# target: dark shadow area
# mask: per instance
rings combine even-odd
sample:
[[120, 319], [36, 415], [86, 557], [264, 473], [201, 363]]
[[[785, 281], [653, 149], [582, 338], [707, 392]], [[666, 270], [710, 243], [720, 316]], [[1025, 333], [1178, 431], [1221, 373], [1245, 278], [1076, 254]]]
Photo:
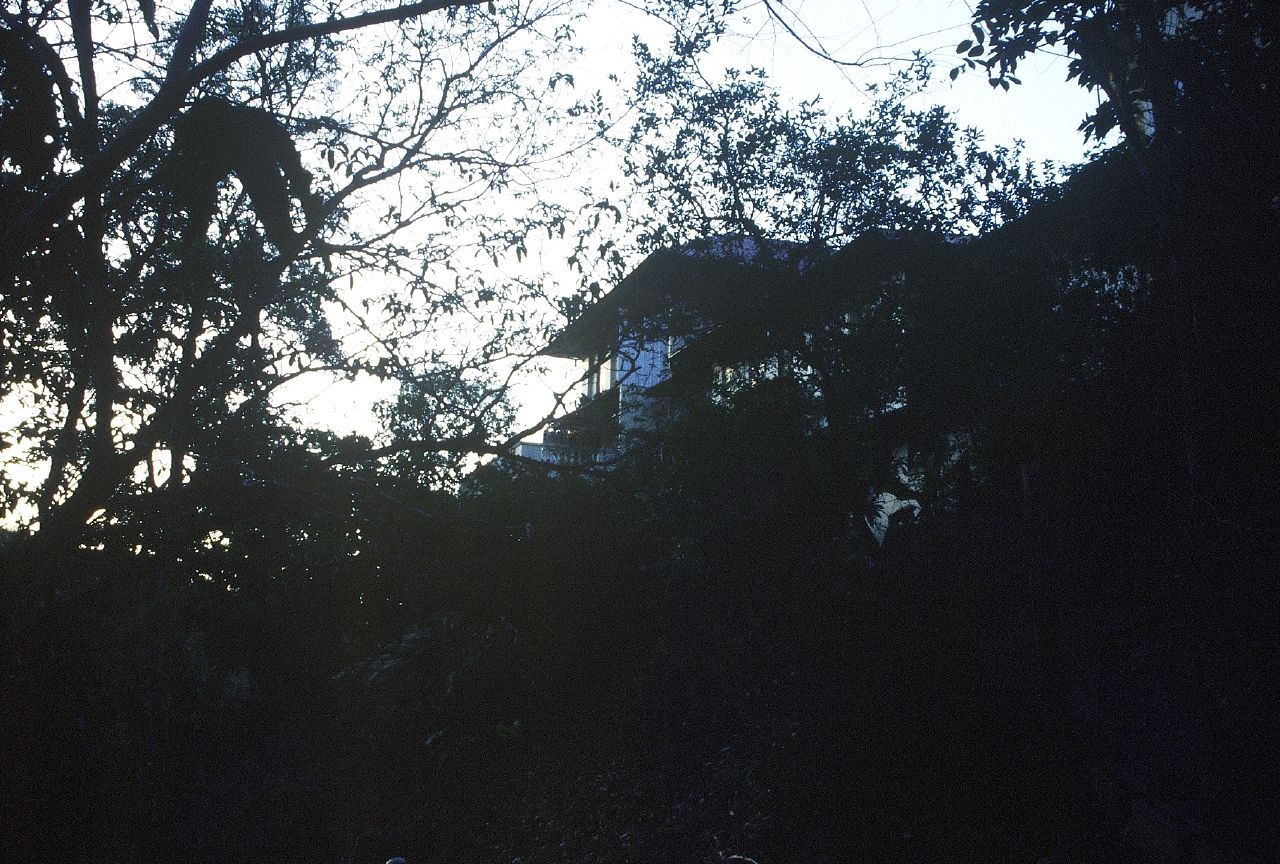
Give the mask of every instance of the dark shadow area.
[[[819, 539], [797, 507], [736, 512], [735, 520], [662, 525], [620, 475], [608, 484], [520, 479], [502, 481], [458, 509], [448, 531], [393, 534], [395, 543], [370, 542], [360, 572], [313, 560], [295, 584], [233, 590], [206, 580], [181, 589], [136, 557], [87, 553], [38, 571], [59, 576], [60, 593], [10, 619], [5, 685], [8, 838], [15, 854], [79, 860], [379, 860], [398, 852], [412, 860], [723, 860], [734, 853], [760, 861], [1264, 861], [1277, 840], [1268, 812], [1275, 795], [1275, 595], [1242, 588], [1267, 584], [1260, 564], [1224, 551], [1215, 571], [1177, 572], [1141, 548], [1115, 546], [1077, 525], [1030, 523], [976, 511], [898, 529], [871, 557], [840, 536]], [[527, 522], [533, 528], [505, 534], [493, 525]], [[1133, 522], [1115, 532], [1139, 539]]]
[[[1260, 1], [1086, 4], [985, 0], [958, 62], [1006, 81], [1028, 50], [1072, 51], [1081, 82], [1100, 91], [1086, 130], [1118, 128], [1124, 142], [1053, 183], [940, 110], [915, 111], [907, 103], [928, 84], [918, 63], [878, 97], [876, 114], [829, 124], [813, 102], [787, 114], [761, 74], [685, 94], [718, 29], [673, 44], [673, 57], [636, 47], [649, 112], [689, 97], [688, 113], [637, 114], [626, 169], [671, 223], [639, 226], [647, 258], [552, 339], [545, 353], [587, 361], [582, 405], [567, 400], [539, 449], [552, 463], [514, 455], [504, 363], [532, 336], [521, 303], [548, 299], [518, 278], [500, 291], [454, 266], [466, 239], [423, 260], [394, 233], [435, 207], [438, 176], [388, 174], [401, 189], [430, 189], [407, 217], [392, 207], [386, 244], [341, 250], [343, 207], [398, 152], [426, 167], [453, 159], [466, 179], [431, 213], [487, 237], [474, 251], [498, 268], [534, 234], [565, 239], [566, 209], [492, 232], [474, 189], [504, 189], [525, 175], [495, 150], [441, 155], [422, 141], [452, 114], [384, 106], [383, 123], [412, 114], [417, 131], [342, 132], [269, 97], [309, 63], [299, 36], [278, 46], [291, 60], [260, 81], [203, 64], [150, 114], [83, 96], [54, 60], [84, 50], [80, 68], [93, 72], [88, 20], [58, 6], [0, 30], [3, 119], [28, 119], [0, 135], [4, 402], [29, 400], [33, 414], [13, 429], [13, 465], [48, 470], [44, 483], [0, 477], [3, 511], [39, 529], [0, 536], [0, 859], [55, 862], [1017, 862], [1017, 864], [1267, 864], [1280, 856], [1280, 106], [1276, 5]], [[379, 409], [378, 439], [299, 430], [272, 394], [306, 369], [400, 387]], [[493, 4], [444, 4], [435, 28], [381, 60], [387, 97], [428, 92], [426, 47], [485, 57], [493, 44], [542, 20], [504, 22]], [[380, 267], [406, 280], [365, 311], [357, 357], [331, 327], [335, 284]], [[519, 88], [526, 65], [518, 57], [477, 97], [474, 82], [448, 77], [460, 107], [542, 103]], [[458, 366], [436, 345], [410, 356], [459, 319], [503, 321]], [[623, 260], [610, 234], [591, 234], [622, 211], [605, 199], [569, 262], [597, 247], [602, 267]], [[617, 375], [621, 346], [656, 343], [642, 399]], [[210, 29], [210, 52], [256, 33], [249, 5]], [[327, 69], [315, 92], [340, 82], [335, 42], [311, 46]], [[186, 69], [200, 44], [182, 35], [171, 69]], [[66, 4], [115, 26], [111, 4]], [[211, 129], [236, 132], [236, 146], [217, 148]]]

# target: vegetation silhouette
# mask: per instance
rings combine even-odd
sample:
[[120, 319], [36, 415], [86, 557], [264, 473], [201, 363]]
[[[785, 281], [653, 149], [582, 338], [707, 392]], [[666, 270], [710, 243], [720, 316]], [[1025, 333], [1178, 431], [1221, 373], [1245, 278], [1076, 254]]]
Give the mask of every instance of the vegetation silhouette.
[[[450, 244], [410, 243], [344, 221], [374, 179], [458, 179], [458, 198], [421, 201], [462, 233], [467, 196], [519, 173], [500, 147], [459, 157], [430, 136], [472, 107], [538, 103], [523, 57], [498, 50], [548, 23], [528, 9], [429, 3], [363, 11], [346, 20], [305, 4], [176, 10], [139, 4], [140, 30], [167, 34], [159, 56], [132, 49], [141, 108], [99, 97], [92, 72], [109, 52], [91, 33], [135, 11], [111, 4], [5, 10], [0, 32], [4, 239], [3, 393], [33, 405], [14, 440], [45, 473], [35, 485], [6, 474], [4, 506], [33, 520], [0, 544], [5, 854], [73, 860], [748, 861], [1266, 861], [1275, 851], [1277, 653], [1276, 384], [1278, 206], [1275, 13], [1267, 2], [1089, 4], [985, 0], [961, 62], [1010, 83], [1027, 51], [1062, 44], [1077, 57], [1075, 76], [1107, 97], [1085, 129], [1127, 137], [1062, 180], [962, 131], [945, 112], [909, 109], [919, 67], [889, 85], [866, 119], [781, 110], [754, 72], [711, 85], [695, 73], [719, 26], [713, 15], [665, 52], [643, 46], [635, 128], [617, 133], [649, 222], [628, 222], [614, 203], [594, 204], [600, 260], [613, 262], [609, 231], [632, 231], [642, 251], [726, 231], [808, 245], [819, 263], [775, 292], [764, 316], [741, 316], [665, 427], [606, 471], [468, 458], [500, 451], [511, 420], [500, 377], [483, 375], [509, 330], [462, 360], [412, 357], [408, 341], [378, 357], [352, 356], [325, 318], [339, 276], [372, 266], [405, 277], [408, 297], [387, 308], [405, 340], [452, 310], [520, 302], [462, 279], [450, 290], [408, 259], [445, 260]], [[338, 77], [348, 28], [404, 21], [371, 63], [394, 103], [436, 48], [473, 49], [498, 65], [455, 68], [458, 100], [421, 115], [412, 147], [380, 149], [396, 130], [318, 111], [305, 82]], [[383, 442], [296, 428], [270, 399], [298, 367], [395, 378]], [[905, 437], [934, 469], [921, 523], [866, 544], [850, 508], [890, 473], [890, 447]], [[565, 223], [555, 211], [487, 238], [495, 255]], [[223, 151], [200, 124], [257, 130], [270, 158], [247, 169], [248, 134]], [[715, 387], [714, 367], [764, 368], [784, 369]]]

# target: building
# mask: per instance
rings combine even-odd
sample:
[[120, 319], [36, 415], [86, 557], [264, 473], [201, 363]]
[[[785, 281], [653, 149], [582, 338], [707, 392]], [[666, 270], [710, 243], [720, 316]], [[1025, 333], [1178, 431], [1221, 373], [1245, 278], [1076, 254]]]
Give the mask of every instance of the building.
[[606, 465], [638, 441], [660, 436], [662, 421], [700, 395], [731, 404], [769, 380], [792, 385], [808, 407], [813, 434], [825, 439], [826, 453], [839, 454], [832, 476], [846, 478], [850, 523], [863, 526], [873, 541], [882, 544], [894, 513], [919, 515], [922, 503], [945, 508], [995, 476], [973, 475], [974, 429], [987, 429], [990, 390], [1007, 386], [1004, 348], [1031, 333], [1022, 326], [1024, 306], [1036, 300], [986, 277], [1005, 237], [990, 245], [928, 232], [868, 232], [834, 253], [733, 236], [656, 252], [567, 326], [545, 349], [547, 355], [578, 360], [582, 373], [580, 397], [574, 409], [548, 426], [542, 444], [523, 444], [522, 455], [548, 462]]
[[612, 290], [588, 307], [549, 343], [542, 353], [579, 362], [580, 389], [573, 409], [547, 426], [541, 443], [522, 443], [520, 456], [558, 463], [607, 462], [639, 439], [654, 432], [670, 409], [670, 393], [682, 386], [699, 386], [717, 368], [718, 346], [737, 357], [744, 347], [728, 334], [740, 334], [768, 316], [777, 296], [806, 264], [801, 248], [793, 244], [760, 242], [748, 237], [723, 237], [654, 252]]

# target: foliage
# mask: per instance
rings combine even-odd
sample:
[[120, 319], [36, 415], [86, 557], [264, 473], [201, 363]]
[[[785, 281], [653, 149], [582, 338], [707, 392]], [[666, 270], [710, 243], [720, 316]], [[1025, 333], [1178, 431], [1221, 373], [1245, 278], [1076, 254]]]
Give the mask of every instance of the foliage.
[[908, 105], [929, 81], [929, 65], [922, 60], [871, 90], [873, 101], [864, 115], [829, 116], [816, 100], [786, 108], [760, 70], [729, 70], [722, 81], [711, 80], [701, 71], [696, 53], [657, 54], [642, 42], [635, 49], [642, 72], [637, 88], [643, 112], [625, 141], [627, 174], [638, 187], [646, 205], [660, 215], [648, 225], [638, 240], [646, 250], [701, 237], [734, 234], [796, 242], [819, 248], [838, 245], [872, 230], [931, 230], [966, 234], [985, 231], [1020, 214], [1037, 186], [1050, 178], [1052, 169], [1025, 163], [1018, 148], [984, 147], [979, 131], [963, 128], [940, 106], [917, 111]]
[[[93, 513], [149, 509], [137, 499], [270, 452], [272, 436], [250, 441], [249, 430], [281, 427], [290, 385], [326, 376], [404, 391], [386, 410], [388, 438], [327, 456], [372, 464], [395, 453], [415, 453], [434, 483], [457, 473], [462, 453], [497, 449], [510, 418], [502, 390], [513, 356], [533, 336], [536, 321], [511, 312], [536, 286], [536, 278], [497, 281], [480, 267], [510, 252], [523, 258], [527, 232], [562, 217], [553, 202], [510, 216], [539, 160], [564, 142], [565, 124], [580, 115], [583, 140], [591, 138], [590, 115], [548, 72], [548, 59], [567, 49], [573, 10], [558, 2], [507, 5], [430, 2], [392, 8], [250, 3], [232, 8], [201, 2], [191, 8], [74, 3], [65, 9], [18, 4], [4, 12], [3, 224], [5, 249], [2, 388], [11, 429], [4, 507], [13, 516], [42, 529], [50, 548], [66, 548]], [[440, 337], [465, 323], [478, 334], [446, 349]], [[229, 430], [235, 430], [240, 453], [226, 454]]]
[[[171, 8], [78, 4], [7, 12], [0, 32], [6, 258], [3, 393], [23, 410], [8, 443], [48, 473], [35, 483], [12, 477], [5, 494], [37, 509], [41, 533], [0, 539], [6, 780], [0, 792], [15, 856], [199, 860], [1126, 860], [1158, 813], [1185, 856], [1274, 849], [1267, 709], [1273, 703], [1274, 533], [1248, 525], [1202, 548], [1214, 580], [1190, 579], [1173, 518], [1185, 439], [1179, 409], [1184, 343], [1168, 336], [1187, 296], [1219, 377], [1205, 414], [1242, 511], [1266, 501], [1276, 243], [1274, 151], [1246, 111], [1244, 136], [1205, 150], [1213, 124], [1248, 108], [1261, 89], [1240, 89], [1273, 43], [1255, 40], [1237, 64], [1213, 62], [1202, 75], [1245, 95], [1212, 105], [1188, 85], [1177, 141], [1155, 140], [1143, 156], [1112, 152], [1048, 189], [1015, 152], [985, 148], [949, 116], [908, 108], [916, 72], [886, 90], [868, 119], [784, 110], [756, 73], [700, 80], [693, 61], [714, 20], [670, 61], [642, 52], [646, 107], [630, 141], [641, 202], [658, 209], [641, 246], [721, 232], [840, 244], [837, 254], [811, 253], [763, 320], [743, 314], [708, 395], [605, 479], [490, 464], [473, 467], [466, 454], [492, 452], [509, 421], [502, 354], [527, 324], [511, 293], [471, 271], [471, 253], [519, 256], [531, 229], [557, 233], [568, 217], [551, 206], [512, 221], [484, 206], [543, 152], [538, 133], [558, 105], [594, 126], [593, 109], [570, 100], [525, 113], [545, 93], [536, 46], [568, 38], [531, 7], [446, 9], [427, 4], [371, 12], [370, 24], [435, 11], [340, 40], [329, 8], [252, 4], [181, 18]], [[906, 434], [935, 444], [962, 430], [971, 446], [962, 473], [983, 486], [871, 565], [846, 542], [847, 515], [867, 485], [885, 488], [889, 446]], [[377, 439], [298, 430], [275, 399], [289, 380], [318, 369], [399, 385]], [[1262, 21], [1264, 6], [1207, 4], [1205, 18], [1182, 24], [1204, 44]], [[458, 323], [500, 328], [457, 355], [428, 337]], [[351, 276], [387, 271], [398, 280], [384, 298]], [[1043, 486], [1022, 515], [1014, 503], [1038, 462]]]
[[[857, 511], [867, 488], [892, 486], [894, 446], [908, 441], [921, 454], [952, 448], [955, 434], [971, 442], [980, 430], [1003, 447], [1013, 442], [1006, 432], [1027, 422], [995, 417], [1005, 406], [1024, 406], [1013, 413], [1036, 414], [1051, 366], [1034, 346], [1048, 333], [1057, 275], [970, 251], [963, 241], [992, 233], [1026, 216], [1057, 174], [1054, 166], [1027, 163], [1016, 147], [989, 146], [942, 108], [913, 108], [930, 77], [929, 64], [921, 60], [874, 90], [866, 115], [829, 116], [816, 101], [786, 108], [760, 70], [730, 70], [719, 80], [702, 71], [703, 41], [677, 40], [663, 53], [637, 41], [641, 114], [623, 143], [636, 200], [630, 210], [646, 213], [635, 242], [643, 250], [725, 236], [750, 236], [769, 255], [792, 260], [772, 264], [796, 271], [764, 297], [738, 277], [728, 280], [709, 319], [716, 326], [680, 355], [685, 377], [696, 366], [705, 386], [719, 369], [745, 373], [726, 395], [728, 405], [752, 398], [740, 385], [760, 369], [808, 395], [800, 415], [816, 420], [813, 472], [826, 472], [821, 499], [838, 511]], [[1017, 449], [1026, 457], [1034, 450], [1024, 429]], [[954, 459], [928, 457], [955, 474]], [[672, 285], [701, 276], [669, 276]], [[799, 467], [797, 476], [818, 476]]]
[[973, 37], [956, 46], [970, 69], [980, 65], [988, 72], [992, 86], [1015, 84], [1018, 63], [1036, 50], [1064, 49], [1071, 58], [1068, 75], [1087, 89], [1101, 91], [1099, 109], [1081, 124], [1085, 133], [1101, 139], [1117, 127], [1131, 143], [1139, 144], [1155, 136], [1175, 137], [1191, 123], [1200, 123], [1224, 112], [1225, 103], [1262, 109], [1261, 113], [1227, 109], [1231, 125], [1266, 124], [1267, 83], [1275, 67], [1277, 20], [1274, 4], [1249, 0], [1212, 0], [1189, 3], [1167, 0], [1056, 2], [1017, 0], [985, 0], [974, 8]]
[[1269, 366], [1277, 347], [1270, 279], [1278, 230], [1275, 190], [1280, 186], [1275, 90], [1280, 24], [1274, 4], [1239, 0], [1182, 4], [1157, 0], [1136, 3], [1012, 2], [993, 0], [975, 7], [973, 40], [957, 46], [990, 72], [993, 84], [1012, 80], [1019, 61], [1033, 51], [1060, 44], [1072, 55], [1071, 76], [1102, 94], [1099, 111], [1084, 123], [1085, 132], [1101, 137], [1119, 128], [1135, 165], [1137, 182], [1127, 186], [1121, 199], [1135, 211], [1135, 222], [1117, 236], [1143, 239], [1132, 261], [1151, 282], [1146, 325], [1165, 334], [1166, 348], [1155, 348], [1150, 362], [1136, 364], [1146, 392], [1160, 395], [1159, 423], [1182, 438], [1164, 457], [1183, 471], [1180, 499], [1182, 535], [1204, 545], [1206, 525], [1233, 531], [1242, 493], [1259, 516], [1248, 520], [1252, 532], [1270, 520], [1271, 508], [1258, 480], [1275, 472], [1257, 433], [1276, 409], [1275, 392], [1250, 371]]

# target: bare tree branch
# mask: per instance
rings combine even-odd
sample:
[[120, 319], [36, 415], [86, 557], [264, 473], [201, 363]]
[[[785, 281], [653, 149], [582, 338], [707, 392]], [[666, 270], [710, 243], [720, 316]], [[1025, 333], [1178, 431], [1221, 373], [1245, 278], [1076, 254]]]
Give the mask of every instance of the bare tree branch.
[[313, 39], [376, 25], [395, 22], [449, 8], [477, 5], [483, 0], [427, 0], [348, 17], [288, 28], [239, 42], [192, 66], [193, 57], [205, 32], [211, 0], [196, 0], [181, 29], [169, 62], [165, 80], [151, 101], [137, 112], [129, 122], [76, 172], [63, 180], [0, 234], [0, 259], [11, 263], [36, 245], [44, 242], [55, 224], [67, 217], [77, 202], [105, 186], [114, 171], [178, 112], [189, 93], [203, 81], [252, 54], [295, 41]]

